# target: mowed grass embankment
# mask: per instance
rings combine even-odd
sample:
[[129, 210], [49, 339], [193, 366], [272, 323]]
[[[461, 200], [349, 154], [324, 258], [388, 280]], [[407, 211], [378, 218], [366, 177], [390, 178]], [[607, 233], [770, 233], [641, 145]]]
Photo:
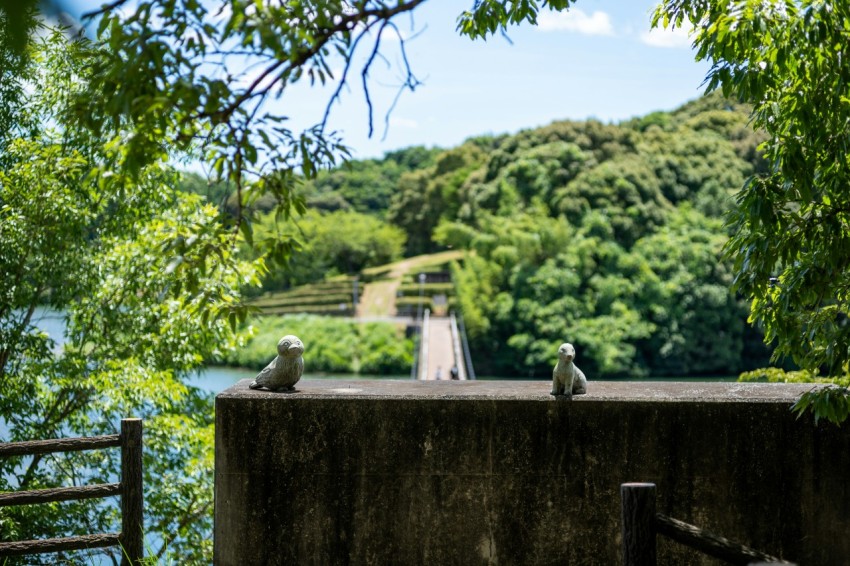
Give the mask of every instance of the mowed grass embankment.
[[[355, 277], [348, 275], [335, 276], [324, 281], [300, 286], [284, 291], [266, 293], [251, 301], [252, 305], [259, 308], [261, 315], [272, 315], [315, 314], [328, 316], [378, 318], [393, 317], [399, 314], [408, 315], [418, 307], [420, 286], [417, 280], [418, 273], [446, 270], [449, 262], [463, 259], [463, 251], [447, 251], [408, 258], [393, 263], [366, 269], [357, 276], [358, 304], [354, 304]], [[436, 294], [455, 295], [451, 283], [427, 283], [422, 288], [424, 297], [422, 302], [425, 307], [431, 308], [431, 297]]]
[[455, 250], [432, 254], [420, 255], [382, 266], [364, 270], [364, 275], [368, 277], [370, 273], [386, 273], [383, 276], [365, 284], [356, 312], [357, 317], [390, 317], [396, 315], [396, 299], [404, 278], [408, 273], [415, 275], [420, 271], [432, 266], [436, 266], [463, 259], [464, 252]]
[[324, 281], [297, 287], [286, 291], [266, 293], [251, 301], [252, 305], [260, 309], [260, 314], [265, 315], [316, 314], [334, 316], [352, 316], [354, 312], [353, 295], [354, 276], [339, 276]]

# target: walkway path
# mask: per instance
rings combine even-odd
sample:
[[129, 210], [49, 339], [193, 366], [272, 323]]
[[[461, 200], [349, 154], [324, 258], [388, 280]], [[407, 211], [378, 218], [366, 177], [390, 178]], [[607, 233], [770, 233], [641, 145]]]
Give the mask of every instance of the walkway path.
[[450, 379], [450, 369], [454, 364], [450, 323], [448, 317], [435, 317], [431, 316], [429, 322], [427, 358], [426, 375], [420, 375], [420, 379], [430, 380], [439, 379]]

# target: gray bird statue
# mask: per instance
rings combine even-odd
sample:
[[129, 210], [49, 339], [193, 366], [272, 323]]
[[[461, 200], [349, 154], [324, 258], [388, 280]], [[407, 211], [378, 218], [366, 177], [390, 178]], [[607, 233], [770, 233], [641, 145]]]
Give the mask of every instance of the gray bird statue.
[[556, 396], [564, 396], [569, 399], [572, 399], [573, 394], [587, 394], [587, 380], [585, 374], [573, 363], [576, 356], [575, 347], [569, 343], [563, 343], [559, 348], [558, 353], [559, 359], [553, 371], [553, 381], [551, 395]]
[[304, 351], [304, 346], [300, 339], [293, 335], [287, 335], [280, 339], [277, 346], [278, 354], [270, 364], [261, 371], [249, 386], [252, 389], [258, 389], [265, 388], [272, 391], [292, 391], [302, 375], [304, 366], [302, 355]]

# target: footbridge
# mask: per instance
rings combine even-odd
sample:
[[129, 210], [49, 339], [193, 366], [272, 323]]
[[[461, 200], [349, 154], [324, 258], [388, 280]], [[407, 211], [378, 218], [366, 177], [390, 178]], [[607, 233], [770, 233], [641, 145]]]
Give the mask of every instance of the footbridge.
[[476, 379], [463, 324], [463, 320], [452, 313], [447, 316], [431, 316], [430, 310], [426, 309], [415, 325], [417, 337], [414, 362], [410, 378], [422, 380], [472, 380]]

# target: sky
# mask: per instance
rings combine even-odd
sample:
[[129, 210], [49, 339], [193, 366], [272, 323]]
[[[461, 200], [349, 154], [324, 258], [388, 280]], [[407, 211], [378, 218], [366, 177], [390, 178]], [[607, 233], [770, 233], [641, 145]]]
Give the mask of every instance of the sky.
[[[357, 71], [349, 77], [351, 83], [331, 112], [329, 126], [340, 132], [356, 158], [380, 157], [387, 151], [414, 145], [451, 147], [468, 138], [488, 134], [511, 133], [565, 119], [583, 120], [591, 117], [605, 122], [618, 121], [660, 110], [669, 110], [700, 95], [709, 64], [696, 62], [686, 33], [650, 30], [651, 11], [658, 2], [651, 0], [580, 0], [566, 13], [542, 12], [537, 26], [524, 25], [508, 29], [509, 41], [498, 34], [485, 41], [465, 39], [455, 31], [457, 15], [473, 1], [430, 0], [418, 7], [411, 17], [403, 16], [396, 21], [406, 40], [407, 55], [413, 72], [422, 83], [412, 92], [404, 91], [389, 118], [389, 127], [385, 129], [385, 118], [400, 85], [398, 40], [387, 35], [382, 40], [386, 61], [376, 61], [370, 74], [370, 93], [374, 108], [374, 135], [368, 136], [367, 107]], [[320, 121], [333, 89], [302, 86], [292, 89], [271, 108], [290, 117], [290, 126], [301, 129]], [[100, 3], [89, 0], [69, 0], [79, 13]]]
[[[511, 133], [565, 119], [617, 121], [654, 111], [671, 109], [698, 96], [709, 65], [696, 62], [686, 34], [650, 32], [650, 14], [656, 2], [649, 0], [579, 0], [567, 15], [544, 12], [537, 27], [526, 25], [509, 29], [510, 43], [499, 35], [484, 41], [471, 41], [455, 32], [456, 18], [467, 3], [448, 0], [429, 0], [414, 15], [412, 27], [408, 18], [399, 21], [403, 33], [416, 36], [407, 42], [410, 64], [423, 84], [413, 92], [404, 92], [390, 117], [390, 127], [382, 141], [384, 115], [398, 88], [398, 73], [385, 73], [376, 79], [372, 94], [376, 101], [376, 133], [369, 140], [364, 97], [358, 84], [353, 84], [342, 105], [335, 107], [331, 115], [332, 126], [343, 131], [345, 141], [356, 150], [356, 157], [375, 157], [390, 149], [414, 145], [451, 147], [470, 137], [485, 134]], [[310, 113], [317, 97], [315, 91], [298, 93], [290, 102]]]

